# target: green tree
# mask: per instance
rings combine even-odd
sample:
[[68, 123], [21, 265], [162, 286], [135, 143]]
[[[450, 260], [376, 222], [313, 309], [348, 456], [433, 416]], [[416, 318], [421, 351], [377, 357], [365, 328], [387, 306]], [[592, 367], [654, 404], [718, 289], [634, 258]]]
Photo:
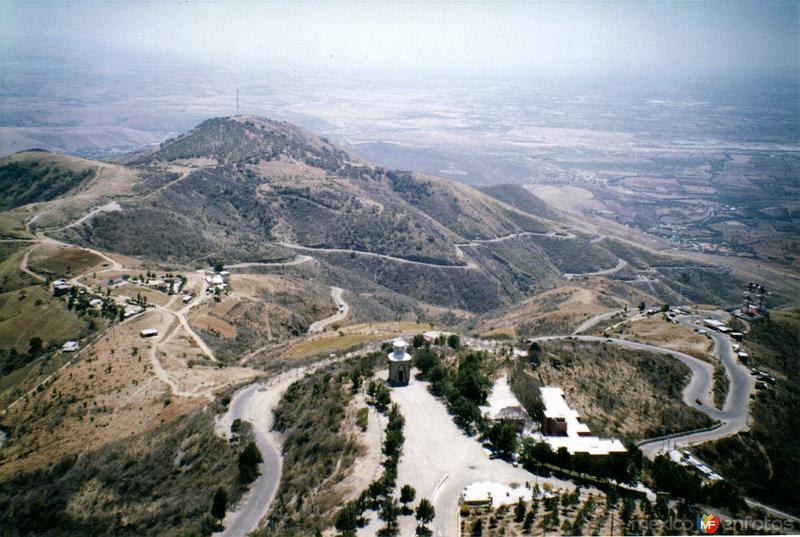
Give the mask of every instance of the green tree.
[[524, 522], [522, 527], [523, 533], [527, 534], [531, 533], [532, 527], [535, 520], [535, 511], [531, 510], [525, 515]]
[[432, 522], [435, 516], [435, 510], [433, 504], [426, 498], [422, 498], [419, 503], [416, 509], [416, 519], [423, 528]]
[[528, 356], [529, 362], [532, 368], [537, 369], [541, 362], [541, 347], [538, 342], [533, 341], [530, 345], [528, 352]]
[[349, 502], [345, 507], [340, 510], [335, 521], [335, 529], [345, 536], [355, 536], [358, 525], [358, 520], [361, 514], [357, 505], [353, 502]]
[[510, 459], [516, 450], [518, 440], [516, 427], [511, 424], [499, 422], [494, 422], [490, 428], [487, 434], [488, 439], [496, 453], [502, 458], [506, 460]]
[[412, 512], [408, 508], [408, 504], [414, 501], [416, 494], [415, 490], [410, 484], [406, 484], [401, 488], [400, 495], [400, 502], [403, 506], [403, 512], [404, 514]]
[[417, 334], [413, 336], [412, 341], [412, 345], [413, 347], [418, 349], [424, 346], [425, 346], [426, 342], [425, 337], [421, 334]]
[[460, 349], [460, 339], [458, 335], [456, 334], [451, 334], [447, 339], [447, 345], [456, 350]]
[[259, 474], [259, 465], [263, 460], [262, 456], [255, 443], [250, 441], [240, 455], [238, 460], [239, 476], [240, 482], [248, 484], [254, 481]]
[[431, 369], [439, 363], [439, 359], [436, 353], [427, 347], [421, 347], [414, 354], [414, 359], [415, 365], [419, 370], [423, 377], [427, 377]]
[[30, 356], [35, 356], [41, 353], [43, 349], [43, 339], [37, 336], [33, 336], [35, 337], [30, 338], [29, 342], [28, 353]]
[[[386, 523], [386, 527], [390, 532], [397, 528], [397, 524], [399, 509], [396, 500], [390, 497], [386, 497], [383, 501], [379, 515], [380, 519]], [[385, 534], [389, 532], [384, 532]]]
[[526, 514], [526, 508], [524, 500], [520, 497], [515, 507], [514, 516], [514, 520], [518, 523], [523, 522]]
[[228, 496], [226, 491], [220, 486], [215, 492], [212, 499], [211, 515], [220, 520], [224, 519], [226, 513]]

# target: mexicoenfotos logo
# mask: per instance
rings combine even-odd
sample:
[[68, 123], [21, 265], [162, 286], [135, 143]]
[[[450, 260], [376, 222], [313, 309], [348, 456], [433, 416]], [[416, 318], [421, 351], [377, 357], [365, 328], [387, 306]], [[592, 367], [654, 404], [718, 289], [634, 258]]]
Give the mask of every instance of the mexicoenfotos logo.
[[705, 515], [697, 517], [697, 527], [700, 532], [704, 534], [713, 534], [719, 529], [720, 525], [720, 518], [712, 514], [705, 514]]

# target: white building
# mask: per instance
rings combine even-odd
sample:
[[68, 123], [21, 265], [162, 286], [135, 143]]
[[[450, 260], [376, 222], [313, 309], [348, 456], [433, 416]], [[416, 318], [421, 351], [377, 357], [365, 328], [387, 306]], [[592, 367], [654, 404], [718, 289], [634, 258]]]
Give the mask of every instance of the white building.
[[570, 454], [581, 453], [587, 453], [591, 455], [607, 455], [613, 453], [626, 453], [626, 449], [619, 439], [603, 439], [592, 435], [588, 426], [580, 421], [580, 414], [566, 403], [563, 390], [557, 387], [541, 387], [540, 392], [545, 408], [541, 440], [549, 444], [553, 452], [564, 446]]
[[393, 343], [393, 351], [388, 355], [389, 375], [389, 382], [393, 385], [406, 385], [410, 382], [411, 356], [406, 352], [407, 344], [402, 338], [396, 338]]

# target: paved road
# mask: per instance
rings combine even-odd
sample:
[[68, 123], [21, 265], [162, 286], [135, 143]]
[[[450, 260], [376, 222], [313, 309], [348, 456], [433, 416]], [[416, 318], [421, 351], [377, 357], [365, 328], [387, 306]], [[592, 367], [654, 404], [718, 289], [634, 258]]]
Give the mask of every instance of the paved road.
[[[533, 339], [537, 341], [572, 339], [583, 341], [604, 342], [617, 345], [628, 349], [645, 351], [668, 355], [679, 360], [689, 367], [691, 371], [690, 381], [683, 391], [683, 399], [684, 403], [704, 413], [715, 420], [721, 420], [725, 414], [706, 402], [710, 400], [713, 386], [713, 367], [708, 363], [686, 354], [676, 351], [638, 342], [614, 338], [607, 338], [596, 336], [544, 336]], [[705, 403], [697, 404], [698, 399]]]
[[[730, 381], [729, 392], [722, 410], [713, 406], [711, 393], [713, 388], [713, 367], [709, 364], [686, 354], [645, 344], [613, 338], [604, 338], [593, 336], [571, 336], [577, 339], [587, 341], [605, 341], [628, 348], [667, 354], [680, 360], [691, 369], [692, 376], [683, 393], [683, 399], [686, 404], [704, 413], [713, 419], [721, 422], [721, 426], [709, 431], [675, 435], [670, 437], [670, 445], [677, 447], [693, 445], [727, 437], [747, 429], [750, 396], [756, 383], [745, 366], [739, 364], [733, 352], [730, 340], [726, 335], [713, 331], [707, 332], [715, 343], [713, 351], [725, 367]], [[641, 443], [640, 447], [648, 458], [654, 458], [664, 446], [664, 440]], [[693, 327], [692, 323], [701, 320], [701, 316], [683, 316], [678, 319], [683, 326]], [[564, 339], [569, 336], [545, 336], [537, 340]], [[704, 404], [697, 404], [698, 398]]]
[[249, 262], [226, 265], [225, 270], [239, 269], [243, 268], [260, 267], [281, 267], [296, 266], [313, 260], [312, 257], [305, 255], [298, 255], [294, 260], [283, 262]]
[[[349, 312], [349, 304], [343, 300], [343, 289], [336, 287], [331, 287], [331, 296], [337, 308], [337, 313], [329, 317], [315, 322], [309, 327], [308, 332], [310, 334], [321, 332], [328, 326], [334, 323], [342, 320], [346, 318]], [[343, 304], [343, 308], [339, 309], [339, 303]]]
[[349, 249], [335, 248], [309, 247], [286, 242], [278, 242], [276, 243], [287, 248], [304, 251], [312, 251], [331, 253], [353, 253], [362, 256], [372, 257], [389, 260], [395, 262], [441, 269], [468, 269], [473, 270], [479, 268], [473, 261], [463, 265], [449, 265], [430, 263], [370, 252]]
[[600, 276], [612, 274], [617, 272], [621, 270], [627, 266], [627, 262], [620, 258], [616, 266], [611, 268], [597, 271], [582, 273], [564, 273], [564, 277], [567, 279], [572, 279], [580, 277], [591, 276]]
[[[546, 483], [569, 490], [574, 489], [574, 484], [559, 479], [538, 477], [524, 469], [498, 459], [490, 459], [487, 453], [476, 439], [465, 436], [455, 424], [442, 403], [429, 393], [426, 382], [414, 380], [408, 386], [393, 388], [392, 398], [400, 407], [402, 413], [406, 418], [404, 433], [406, 439], [398, 469], [398, 487], [408, 483], [416, 488], [418, 498], [429, 498], [436, 509], [436, 517], [431, 527], [436, 537], [458, 536], [458, 507], [461, 494], [466, 486], [477, 481], [496, 481], [506, 483], [516, 482], [521, 486]], [[415, 526], [414, 517], [400, 517], [401, 535], [413, 535]]]
[[[748, 423], [750, 395], [753, 391], [755, 386], [755, 380], [746, 368], [738, 363], [733, 352], [729, 337], [709, 329], [708, 334], [714, 341], [714, 353], [720, 360], [725, 367], [729, 380], [729, 390], [722, 410], [711, 409], [710, 403], [706, 403], [703, 408], [698, 408], [708, 415], [721, 422], [721, 426], [713, 430], [673, 436], [669, 443], [671, 447], [678, 448], [699, 444], [727, 437], [748, 429]], [[652, 459], [664, 448], [664, 441], [656, 440], [639, 445], [645, 455]], [[701, 319], [697, 316], [687, 316], [679, 319], [680, 323], [686, 326], [692, 327], [691, 322]]]
[[625, 311], [622, 309], [617, 309], [595, 315], [586, 320], [577, 327], [573, 332], [574, 335], [576, 335], [586, 331], [590, 328], [603, 321], [610, 319], [616, 315]]
[[534, 232], [523, 232], [513, 233], [503, 236], [497, 237], [490, 239], [474, 239], [466, 243], [461, 243], [454, 245], [459, 247], [468, 246], [477, 246], [483, 244], [497, 243], [520, 237], [532, 236], [536, 236], [552, 238], [562, 240], [575, 239], [576, 235], [570, 232], [562, 232], [562, 234], [558, 234], [557, 232], [552, 231], [544, 233]]
[[219, 436], [228, 437], [233, 420], [237, 418], [251, 423], [257, 445], [264, 461], [260, 467], [261, 474], [251, 486], [249, 491], [243, 498], [235, 511], [229, 511], [223, 522], [225, 530], [221, 535], [225, 537], [242, 537], [257, 527], [259, 522], [266, 514], [279, 486], [282, 469], [282, 439], [280, 434], [272, 430], [273, 424], [273, 412], [286, 391], [292, 383], [335, 361], [327, 358], [311, 366], [306, 366], [290, 370], [271, 379], [264, 383], [254, 383], [240, 390], [232, 397], [228, 412], [219, 417], [215, 425], [216, 432]]
[[[225, 529], [221, 536], [226, 537], [242, 537], [256, 528], [259, 522], [264, 516], [277, 491], [282, 471], [282, 458], [279, 449], [275, 447], [269, 438], [273, 418], [271, 409], [264, 409], [261, 400], [264, 394], [261, 384], [253, 384], [239, 391], [232, 397], [228, 412], [220, 421], [226, 433], [230, 431], [230, 424], [236, 419], [251, 422], [255, 441], [263, 459], [260, 469], [260, 473], [241, 502], [238, 510], [229, 512], [223, 522]], [[271, 399], [275, 399], [274, 393]]]

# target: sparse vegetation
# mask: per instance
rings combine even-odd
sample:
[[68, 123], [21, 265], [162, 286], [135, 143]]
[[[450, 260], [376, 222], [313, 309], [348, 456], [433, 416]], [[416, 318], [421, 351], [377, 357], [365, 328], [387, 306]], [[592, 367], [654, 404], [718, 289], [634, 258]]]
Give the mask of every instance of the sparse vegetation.
[[669, 357], [646, 352], [629, 350], [612, 344], [583, 342], [574, 340], [540, 342], [540, 365], [534, 370], [529, 364], [525, 368], [512, 370], [511, 385], [520, 400], [533, 411], [532, 416], [536, 416], [539, 402], [529, 393], [540, 385], [560, 386], [565, 390], [566, 397], [581, 413], [594, 434], [602, 436], [616, 436], [635, 441], [651, 437], [708, 426], [712, 423], [706, 415], [685, 405], [682, 400], [682, 391], [689, 378], [689, 369], [680, 362]]
[[35, 202], [51, 200], [65, 194], [91, 178], [95, 174], [94, 169], [88, 167], [84, 169], [75, 170], [65, 163], [61, 163], [62, 157], [45, 153], [38, 153], [35, 158], [25, 158], [26, 154], [12, 156], [0, 161], [0, 210], [4, 210]]
[[[203, 412], [197, 412], [174, 422], [166, 423], [152, 431], [136, 435], [82, 455], [70, 455], [41, 470], [17, 475], [0, 483], [0, 525], [5, 529], [23, 534], [82, 537], [88, 535], [172, 536], [201, 533], [212, 506], [212, 496], [217, 497], [216, 491], [222, 490], [227, 498], [238, 497], [239, 489], [235, 482], [237, 457], [235, 448], [213, 434], [213, 416]], [[125, 513], [125, 519], [118, 518], [120, 511]]]
[[267, 525], [258, 535], [265, 536], [307, 535], [334, 525], [339, 498], [335, 491], [335, 485], [344, 478], [361, 450], [356, 437], [346, 434], [342, 428], [346, 408], [354, 396], [350, 386], [354, 371], [365, 378], [371, 376], [375, 355], [347, 360], [342, 366], [332, 365], [291, 385], [275, 410], [275, 429], [284, 434], [284, 465], [278, 492], [267, 517]]

